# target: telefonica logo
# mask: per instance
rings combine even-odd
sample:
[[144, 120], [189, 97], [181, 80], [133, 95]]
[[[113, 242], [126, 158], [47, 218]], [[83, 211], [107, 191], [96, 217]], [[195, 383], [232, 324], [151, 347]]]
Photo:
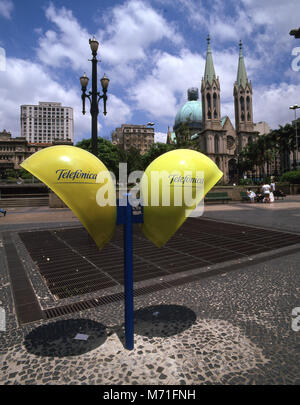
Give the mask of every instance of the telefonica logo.
[[200, 184], [204, 184], [204, 178], [198, 177], [186, 176], [182, 177], [184, 176], [172, 175], [173, 174], [169, 175], [170, 183], [170, 184], [175, 183], [183, 183], [181, 184], [189, 183]]
[[57, 180], [59, 181], [63, 179], [64, 180], [72, 180], [73, 183], [76, 179], [80, 180], [96, 180], [97, 176], [97, 174], [89, 172], [83, 172], [80, 168], [80, 170], [73, 171], [68, 169], [59, 169], [55, 172], [58, 176]]

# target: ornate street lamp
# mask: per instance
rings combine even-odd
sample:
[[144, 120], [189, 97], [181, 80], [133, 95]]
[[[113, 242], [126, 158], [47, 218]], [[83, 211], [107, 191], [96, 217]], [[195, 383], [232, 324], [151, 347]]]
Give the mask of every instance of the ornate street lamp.
[[300, 38], [300, 28], [296, 29], [298, 28], [294, 29], [292, 29], [289, 33], [289, 35], [294, 36], [296, 38]]
[[299, 147], [298, 143], [297, 128], [296, 110], [297, 110], [300, 106], [296, 104], [288, 108], [294, 110], [295, 114], [295, 123], [296, 147], [296, 152], [294, 162], [294, 167], [295, 171], [297, 169], [298, 157], [298, 153]]
[[91, 61], [92, 63], [92, 91], [86, 92], [89, 80], [85, 73], [80, 79], [82, 90], [82, 99], [83, 109], [82, 113], [85, 115], [86, 112], [85, 107], [85, 99], [88, 98], [91, 105], [90, 112], [92, 119], [92, 152], [96, 157], [98, 154], [98, 127], [99, 101], [103, 98], [104, 109], [103, 114], [105, 115], [107, 114], [106, 110], [107, 90], [109, 83], [109, 79], [104, 75], [100, 81], [102, 88], [103, 92], [102, 96], [98, 91], [97, 86], [97, 54], [99, 43], [95, 38], [89, 40], [89, 42], [93, 57]]

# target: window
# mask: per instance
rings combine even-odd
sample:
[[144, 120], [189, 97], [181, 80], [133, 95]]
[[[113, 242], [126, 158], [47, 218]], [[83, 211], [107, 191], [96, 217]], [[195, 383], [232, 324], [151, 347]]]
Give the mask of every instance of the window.
[[215, 110], [217, 107], [217, 96], [215, 92], [213, 95], [213, 106]]
[[206, 97], [207, 99], [207, 103], [208, 111], [207, 115], [208, 119], [211, 119], [211, 97], [209, 93], [208, 93]]
[[244, 97], [242, 96], [240, 97], [241, 113], [241, 121], [244, 121], [245, 117], [245, 106]]

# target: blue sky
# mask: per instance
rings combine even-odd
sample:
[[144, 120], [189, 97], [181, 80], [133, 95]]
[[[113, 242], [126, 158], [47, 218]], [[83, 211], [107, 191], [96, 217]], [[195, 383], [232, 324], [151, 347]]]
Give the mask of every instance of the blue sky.
[[185, 102], [187, 87], [200, 87], [205, 65], [207, 32], [210, 34], [214, 65], [221, 84], [221, 115], [229, 115], [234, 125], [234, 114], [232, 93], [238, 65], [239, 40], [243, 40], [243, 50], [248, 77], [252, 81], [253, 93], [254, 122], [267, 121], [272, 128], [292, 120], [294, 116], [289, 106], [296, 103], [300, 105], [300, 57], [300, 41], [289, 35], [289, 30], [300, 26], [300, 13], [299, 0], [242, 0], [238, 1], [168, 0], [130, 0], [126, 1], [100, 0], [90, 0], [86, 2], [75, 0], [0, 0], [0, 45], [6, 53], [6, 65], [0, 64], [0, 130], [5, 129], [12, 132], [13, 136], [20, 136], [20, 104], [36, 104], [40, 101], [57, 101], [74, 108], [75, 142], [90, 135], [90, 115], [81, 115], [81, 94], [79, 78], [84, 71], [91, 78], [90, 50], [88, 41], [94, 34], [99, 41], [99, 80], [105, 72], [110, 79], [107, 117], [103, 117], [101, 104], [99, 118], [99, 135], [109, 138], [112, 130], [123, 123], [144, 124], [150, 121], [155, 122], [156, 140], [164, 140], [168, 125], [172, 127], [177, 110]]

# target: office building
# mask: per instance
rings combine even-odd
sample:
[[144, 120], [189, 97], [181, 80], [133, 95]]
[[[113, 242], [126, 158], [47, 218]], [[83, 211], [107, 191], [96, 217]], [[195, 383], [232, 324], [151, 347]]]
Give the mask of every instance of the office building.
[[144, 125], [122, 124], [121, 128], [116, 128], [112, 135], [112, 143], [116, 145], [120, 145], [124, 150], [129, 150], [130, 148], [134, 148], [139, 150], [142, 155], [150, 149], [154, 142], [154, 128]]
[[73, 109], [70, 107], [63, 107], [61, 103], [53, 102], [39, 102], [39, 105], [21, 105], [21, 137], [23, 137], [30, 143], [51, 143], [57, 140], [60, 141], [64, 141], [73, 142], [73, 135], [74, 131], [73, 124]]

